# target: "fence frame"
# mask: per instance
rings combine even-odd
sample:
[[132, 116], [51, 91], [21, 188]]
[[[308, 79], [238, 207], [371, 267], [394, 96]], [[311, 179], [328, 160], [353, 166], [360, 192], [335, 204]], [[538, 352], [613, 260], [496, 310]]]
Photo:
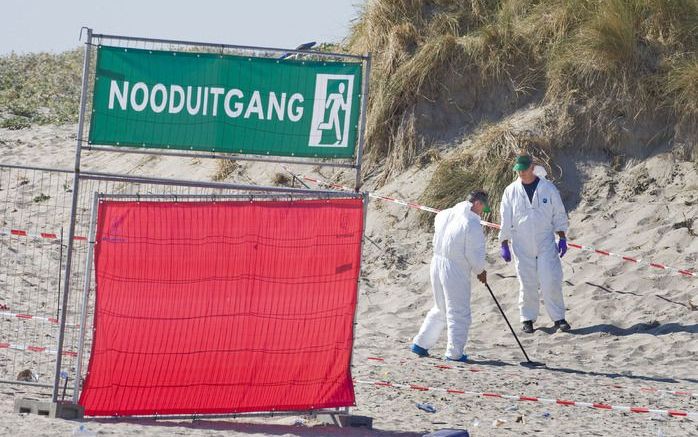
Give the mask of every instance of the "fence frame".
[[88, 82], [91, 52], [90, 47], [92, 40], [92, 29], [87, 28], [87, 41], [84, 51], [83, 73], [79, 114], [77, 132], [76, 148], [72, 194], [70, 220], [68, 231], [68, 242], [66, 254], [65, 274], [63, 280], [63, 297], [61, 307], [59, 324], [60, 322], [57, 350], [56, 365], [54, 375], [54, 382], [52, 396], [52, 402], [56, 403], [58, 400], [58, 395], [62, 365], [62, 359], [63, 345], [65, 337], [65, 332], [69, 291], [72, 256], [74, 248], [74, 238], [76, 222], [77, 209], [79, 197], [81, 147], [83, 140], [85, 113], [87, 101]]
[[[308, 190], [291, 188], [254, 186], [250, 185], [215, 183], [98, 172], [81, 171], [81, 157], [83, 149], [90, 151], [128, 153], [195, 158], [212, 158], [297, 164], [347, 168], [352, 168], [355, 172], [355, 190], [358, 194], [361, 183], [361, 161], [363, 154], [370, 71], [370, 54], [356, 55], [327, 52], [311, 52], [303, 50], [213, 43], [93, 33], [93, 28], [83, 27], [80, 32], [86, 31], [83, 65], [83, 71], [77, 133], [71, 208], [63, 283], [63, 291], [57, 352], [52, 401], [57, 403], [64, 345], [67, 308], [70, 291], [70, 285], [77, 211], [80, 192], [80, 181], [85, 179], [139, 183], [152, 183], [205, 188], [292, 193], [308, 193]], [[85, 122], [90, 82], [91, 48], [99, 43], [102, 39], [148, 43], [174, 44], [183, 46], [246, 50], [303, 55], [311, 55], [362, 61], [363, 66], [359, 128], [355, 157], [353, 162], [336, 162], [323, 159], [295, 159], [248, 155], [213, 153], [189, 153], [185, 151], [173, 152], [165, 150], [147, 150], [124, 147], [109, 147], [89, 144], [85, 139]], [[328, 195], [331, 191], [320, 190], [312, 192], [317, 195]], [[81, 377], [78, 373], [76, 380]], [[89, 293], [86, 280], [85, 284]]]
[[98, 204], [98, 193], [94, 193], [93, 198], [90, 216], [90, 221], [88, 237], [88, 247], [85, 265], [83, 285], [83, 291], [82, 302], [80, 310], [78, 346], [78, 353], [76, 367], [76, 374], [74, 379], [73, 396], [73, 403], [77, 405], [79, 391], [81, 387], [82, 383], [81, 377], [82, 373], [82, 364], [84, 352], [87, 316], [87, 310], [89, 303], [89, 294], [91, 282], [95, 240], [96, 232], [96, 224]]

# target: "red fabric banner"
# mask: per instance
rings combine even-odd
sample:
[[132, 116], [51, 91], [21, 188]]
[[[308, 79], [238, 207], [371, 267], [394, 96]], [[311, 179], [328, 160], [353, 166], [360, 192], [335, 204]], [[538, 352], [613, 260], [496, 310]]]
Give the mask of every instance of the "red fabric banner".
[[86, 381], [79, 402], [91, 416], [225, 413], [304, 410], [355, 405], [350, 368], [363, 221], [362, 201], [358, 199], [327, 200], [198, 202], [136, 202], [102, 201], [99, 206], [95, 252], [96, 308], [92, 348]]

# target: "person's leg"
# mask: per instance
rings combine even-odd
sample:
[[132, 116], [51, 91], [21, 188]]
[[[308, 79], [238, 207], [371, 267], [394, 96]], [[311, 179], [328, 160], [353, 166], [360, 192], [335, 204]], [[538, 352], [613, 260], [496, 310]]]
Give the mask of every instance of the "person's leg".
[[563, 275], [561, 261], [556, 250], [551, 249], [546, 251], [539, 256], [538, 274], [541, 286], [541, 292], [546, 310], [552, 321], [558, 321], [565, 318], [565, 306], [562, 291], [562, 285]]
[[539, 286], [537, 260], [535, 256], [519, 256], [515, 253], [514, 258], [515, 266], [520, 285], [519, 296], [520, 322], [528, 321], [535, 322], [539, 314]]
[[435, 345], [446, 323], [446, 308], [443, 289], [439, 272], [442, 263], [433, 258], [430, 269], [430, 276], [434, 301], [434, 305], [427, 315], [416, 337], [414, 338], [413, 343], [422, 348], [427, 350]]
[[444, 271], [445, 275], [442, 277], [446, 308], [446, 318], [448, 338], [447, 344], [446, 357], [452, 359], [457, 360], [461, 358], [464, 353], [465, 346], [467, 342], [471, 318], [470, 297], [471, 293], [470, 286], [470, 272], [466, 270], [461, 266], [450, 263]]

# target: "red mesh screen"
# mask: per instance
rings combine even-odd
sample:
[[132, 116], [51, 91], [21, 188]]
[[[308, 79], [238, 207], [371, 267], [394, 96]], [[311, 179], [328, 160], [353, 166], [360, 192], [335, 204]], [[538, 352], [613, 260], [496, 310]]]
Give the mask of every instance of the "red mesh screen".
[[355, 405], [350, 370], [353, 324], [359, 270], [363, 215], [361, 199], [203, 202], [100, 202], [98, 214], [97, 243], [95, 249], [96, 309], [92, 351], [86, 380], [80, 399], [87, 415], [187, 414], [314, 409]]

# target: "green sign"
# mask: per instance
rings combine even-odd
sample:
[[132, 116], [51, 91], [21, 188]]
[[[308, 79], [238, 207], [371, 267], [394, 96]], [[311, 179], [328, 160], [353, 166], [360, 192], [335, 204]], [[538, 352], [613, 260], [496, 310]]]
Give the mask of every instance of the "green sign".
[[361, 99], [361, 63], [287, 60], [187, 52], [170, 52], [101, 46], [98, 51], [89, 140], [90, 144], [268, 155], [329, 158], [354, 158]]

